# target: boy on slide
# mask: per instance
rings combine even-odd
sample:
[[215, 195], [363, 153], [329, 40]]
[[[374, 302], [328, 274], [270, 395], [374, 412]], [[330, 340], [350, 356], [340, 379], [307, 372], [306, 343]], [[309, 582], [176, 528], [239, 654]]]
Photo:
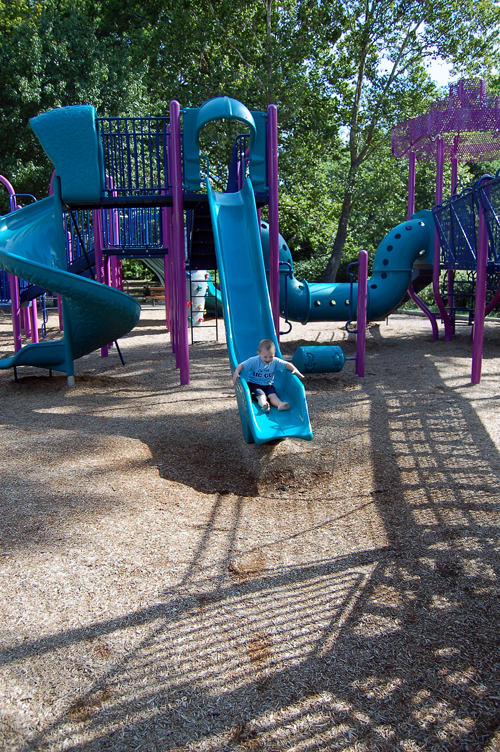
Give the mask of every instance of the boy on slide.
[[256, 399], [263, 412], [270, 412], [270, 405], [276, 406], [279, 411], [290, 410], [290, 404], [280, 400], [273, 384], [275, 372], [287, 369], [301, 378], [305, 378], [293, 364], [276, 357], [274, 343], [268, 339], [264, 339], [259, 343], [258, 355], [245, 360], [236, 367], [233, 376], [233, 384], [236, 384], [242, 370], [250, 373], [247, 380], [252, 398]]

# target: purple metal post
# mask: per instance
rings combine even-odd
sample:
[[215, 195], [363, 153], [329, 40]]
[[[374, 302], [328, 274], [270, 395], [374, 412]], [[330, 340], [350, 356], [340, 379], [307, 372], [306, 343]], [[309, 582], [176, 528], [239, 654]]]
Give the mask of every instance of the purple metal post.
[[[169, 248], [168, 259], [169, 307], [170, 340], [173, 354], [176, 355], [176, 367], [178, 367], [178, 359], [176, 353], [178, 348], [177, 344], [178, 328], [176, 320], [176, 296], [174, 266], [174, 251], [173, 228], [173, 211], [171, 207], [168, 207], [165, 214], [167, 226], [167, 247]], [[171, 129], [170, 124], [167, 127], [168, 164], [170, 164], [171, 156]], [[172, 189], [171, 180], [168, 188]]]
[[415, 198], [416, 176], [416, 152], [412, 150], [409, 154], [409, 169], [408, 192], [408, 202], [407, 219], [410, 220], [415, 211]]
[[118, 284], [117, 261], [117, 257], [113, 255], [114, 256], [109, 256], [109, 269], [110, 285], [116, 289], [118, 289]]
[[57, 294], [57, 302], [58, 310], [59, 324], [60, 332], [64, 330], [63, 322], [62, 303], [62, 299], [60, 294]]
[[9, 291], [11, 302], [11, 315], [13, 328], [13, 332], [15, 352], [19, 351], [22, 345], [21, 332], [21, 323], [19, 301], [20, 292], [19, 285], [19, 279], [14, 275], [8, 274], [9, 286]]
[[278, 144], [277, 109], [275, 105], [268, 105], [268, 113], [267, 128], [268, 162], [269, 206], [269, 264], [270, 268], [269, 279], [271, 307], [277, 336], [279, 342], [279, 317], [280, 311], [279, 288], [280, 284], [279, 275], [279, 211], [278, 188]]
[[455, 301], [454, 288], [455, 274], [455, 270], [447, 270], [447, 284], [448, 306], [450, 310], [450, 330], [452, 334], [455, 334]]
[[31, 319], [29, 307], [22, 309], [23, 319], [24, 325], [25, 337], [31, 339]]
[[479, 214], [479, 225], [477, 255], [477, 264], [476, 285], [474, 319], [473, 338], [473, 347], [471, 377], [471, 381], [474, 385], [480, 383], [483, 351], [485, 307], [486, 301], [487, 279], [488, 249], [488, 235], [484, 210], [480, 207]]
[[181, 385], [189, 384], [189, 353], [185, 268], [184, 216], [183, 211], [182, 174], [181, 149], [180, 113], [180, 104], [173, 99], [170, 103], [170, 126], [171, 130], [170, 147], [170, 169], [173, 201], [172, 214], [173, 263], [174, 271], [173, 280], [175, 291], [175, 319], [177, 331], [176, 340], [178, 345], [176, 356], [179, 369]]
[[360, 250], [358, 257], [358, 278], [357, 301], [357, 316], [356, 355], [356, 375], [364, 378], [365, 368], [366, 330], [367, 318], [367, 290], [368, 268], [368, 254], [366, 250]]
[[[119, 245], [119, 215], [117, 209], [108, 209], [108, 242], [106, 250], [109, 250], [109, 246], [113, 247]], [[108, 274], [109, 285], [119, 290], [119, 282], [118, 259], [115, 255], [108, 255], [108, 263], [109, 267]], [[113, 197], [117, 197], [117, 192], [114, 186], [114, 182], [112, 176], [106, 175], [106, 187], [110, 190]]]
[[31, 301], [31, 305], [28, 307], [27, 312], [29, 312], [31, 319], [31, 338], [33, 343], [39, 343], [38, 323], [37, 302], [36, 297]]
[[[100, 209], [92, 211], [94, 234], [95, 267], [95, 276], [97, 282], [104, 283], [105, 281], [105, 275], [103, 259], [103, 229], [102, 214]], [[101, 348], [101, 357], [107, 357], [109, 352], [109, 346], [105, 346]]]
[[171, 268], [170, 262], [171, 240], [172, 212], [172, 208], [162, 208], [162, 225], [163, 243], [167, 246], [168, 252], [164, 257], [164, 277], [165, 299], [165, 319], [167, 331], [171, 331]]
[[[439, 284], [440, 280], [440, 245], [437, 230], [435, 230], [434, 245], [433, 270], [433, 292], [436, 304], [441, 315], [445, 330], [445, 341], [451, 341], [451, 329], [449, 316], [440, 294]], [[437, 139], [436, 150], [436, 197], [435, 201], [437, 206], [442, 203], [443, 189], [444, 159], [444, 141], [441, 137]]]

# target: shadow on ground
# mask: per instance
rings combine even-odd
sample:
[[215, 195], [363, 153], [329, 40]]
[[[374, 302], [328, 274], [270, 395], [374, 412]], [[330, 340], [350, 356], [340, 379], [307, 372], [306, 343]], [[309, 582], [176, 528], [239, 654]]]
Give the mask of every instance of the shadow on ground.
[[[410, 365], [426, 371], [416, 388], [383, 372], [383, 359], [371, 364], [378, 377], [351, 394], [352, 376], [343, 374], [329, 389], [308, 387], [312, 414], [342, 409], [353, 400], [369, 399], [370, 410], [365, 427], [371, 435], [370, 471], [373, 475], [373, 501], [388, 539], [385, 547], [317, 561], [313, 556], [308, 564], [267, 571], [263, 551], [234, 562], [229, 545], [219, 553], [227, 564], [225, 578], [205, 579], [195, 566], [210, 542], [221, 498], [214, 499], [211, 522], [200, 537], [191, 569], [181, 587], [156, 606], [6, 649], [3, 664], [38, 658], [41, 663], [67, 659], [74, 644], [86, 644], [89, 655], [105, 636], [140, 624], [147, 630], [142, 642], [115, 661], [95, 679], [93, 687], [56, 720], [31, 737], [22, 751], [35, 750], [197, 750], [201, 751], [358, 750], [363, 752], [495, 750], [493, 738], [499, 725], [499, 557], [500, 457], [470, 403], [443, 385], [433, 363], [414, 354]], [[227, 410], [212, 410], [203, 427], [190, 425], [190, 416], [176, 415], [166, 429], [151, 430], [151, 417], [91, 418], [95, 433], [117, 430], [147, 443], [163, 478], [189, 483], [186, 472], [203, 456], [207, 479], [190, 478], [193, 489], [250, 496], [259, 492], [260, 472], [247, 470], [273, 458], [241, 446], [237, 423], [227, 427]], [[321, 465], [332, 456], [322, 439], [336, 428], [322, 423], [313, 458]], [[281, 471], [289, 464], [311, 466], [311, 455], [279, 458]], [[227, 444], [221, 446], [215, 426], [225, 420]], [[236, 503], [233, 530], [238, 527], [244, 504]], [[54, 416], [55, 428], [69, 428], [64, 416]], [[309, 533], [305, 523], [295, 536]]]

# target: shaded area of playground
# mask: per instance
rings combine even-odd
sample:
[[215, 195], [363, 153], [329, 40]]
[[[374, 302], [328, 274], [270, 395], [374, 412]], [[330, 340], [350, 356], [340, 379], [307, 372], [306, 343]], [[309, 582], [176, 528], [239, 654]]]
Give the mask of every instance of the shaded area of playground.
[[[452, 346], [433, 342], [423, 320], [397, 317], [370, 329], [366, 380], [357, 380], [348, 364], [340, 375], [307, 377], [306, 387], [315, 435], [313, 443], [285, 442], [259, 448], [243, 444], [223, 346], [202, 341], [192, 349], [192, 387], [178, 388], [172, 358], [162, 351], [164, 334], [124, 339], [127, 367], [92, 356], [81, 361], [76, 390], [67, 391], [61, 378], [48, 379], [31, 370], [15, 384], [2, 373], [2, 447], [8, 451], [2, 473], [4, 554], [1, 565], [4, 592], [1, 667], [3, 744], [11, 750], [250, 750], [457, 751], [498, 749], [500, 677], [498, 660], [500, 464], [497, 408], [499, 326], [489, 326], [482, 385], [468, 387], [470, 343], [463, 332]], [[319, 326], [296, 329], [284, 342], [285, 353], [306, 342], [336, 341], [349, 353], [353, 346], [339, 328], [323, 330]]]

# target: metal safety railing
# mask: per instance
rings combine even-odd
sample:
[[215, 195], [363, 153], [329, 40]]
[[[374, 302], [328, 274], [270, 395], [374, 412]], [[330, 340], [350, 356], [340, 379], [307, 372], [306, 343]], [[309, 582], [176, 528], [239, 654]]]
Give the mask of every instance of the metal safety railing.
[[495, 271], [500, 272], [500, 168], [494, 178], [481, 184], [477, 187], [477, 191], [481, 207], [484, 214], [489, 240], [489, 261], [495, 265]]
[[169, 178], [167, 150], [169, 135], [169, 117], [105, 117], [97, 119], [103, 150], [105, 172], [111, 179], [105, 191], [105, 195], [119, 197], [156, 196], [165, 195], [170, 184]]
[[477, 250], [479, 219], [479, 211], [477, 194], [473, 188], [466, 188], [459, 197], [454, 196], [433, 209], [433, 214], [441, 246], [441, 265], [448, 269], [475, 269], [477, 262]]
[[94, 250], [94, 228], [93, 215], [92, 211], [86, 210], [74, 210], [64, 214], [64, 222], [66, 238], [67, 260], [70, 265]]
[[168, 244], [163, 235], [162, 209], [158, 207], [149, 207], [145, 208], [129, 208], [109, 209], [103, 211], [103, 227], [105, 248], [112, 251], [117, 255], [123, 255], [128, 252], [143, 251], [148, 255], [161, 251], [164, 256]]

